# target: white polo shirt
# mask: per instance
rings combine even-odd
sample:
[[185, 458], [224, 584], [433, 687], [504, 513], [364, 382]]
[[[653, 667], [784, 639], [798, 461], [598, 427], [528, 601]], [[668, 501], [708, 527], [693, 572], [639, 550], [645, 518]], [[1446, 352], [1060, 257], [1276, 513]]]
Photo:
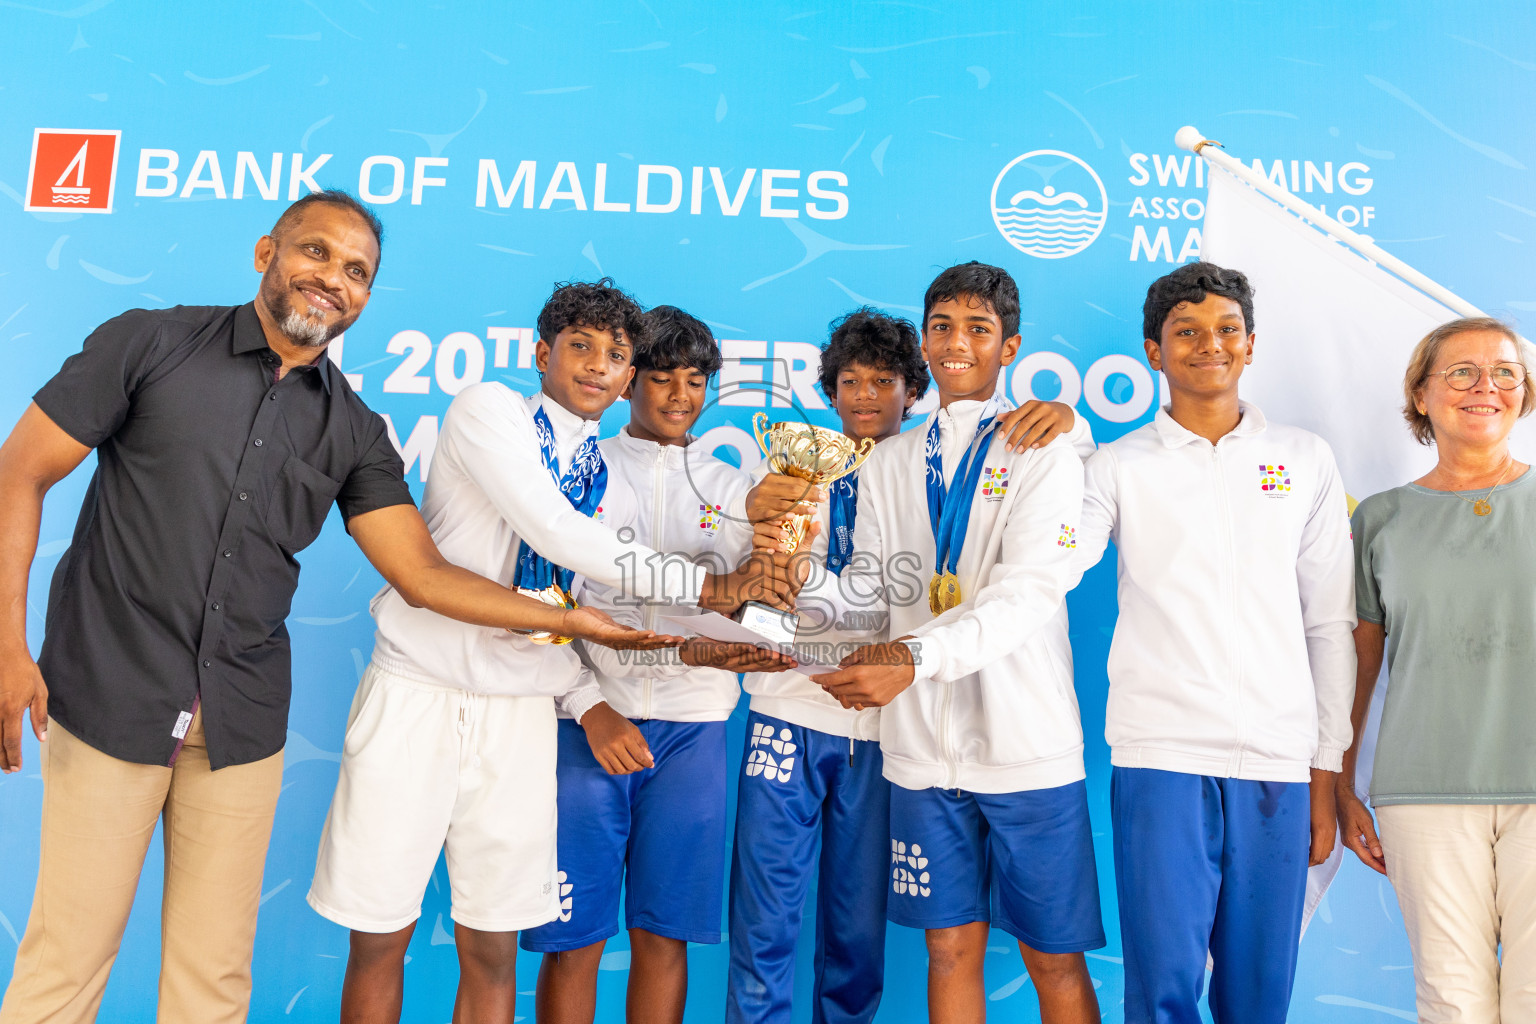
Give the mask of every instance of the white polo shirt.
[[1311, 766], [1337, 772], [1351, 739], [1350, 713], [1355, 681], [1353, 562], [1346, 495], [1329, 445], [1307, 430], [1267, 423], [1257, 407], [1242, 402], [1240, 424], [1215, 445], [1181, 426], [1162, 408], [1152, 422], [1102, 447], [1087, 463], [1084, 507], [1077, 548], [1079, 574], [1098, 561], [1111, 538], [1117, 546], [1119, 615], [1108, 660], [1109, 690], [1106, 731], [1114, 765], [1267, 781], [1308, 782]]

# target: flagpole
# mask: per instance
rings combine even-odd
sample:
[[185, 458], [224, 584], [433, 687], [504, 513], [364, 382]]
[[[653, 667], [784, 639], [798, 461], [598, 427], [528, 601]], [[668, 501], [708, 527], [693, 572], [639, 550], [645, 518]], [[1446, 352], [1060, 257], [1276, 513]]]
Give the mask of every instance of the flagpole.
[[1185, 126], [1175, 134], [1176, 145], [1231, 173], [1263, 194], [1390, 271], [1464, 317], [1485, 317], [1486, 313], [1385, 251], [1364, 237], [1226, 153], [1220, 143], [1207, 139], [1194, 126]]

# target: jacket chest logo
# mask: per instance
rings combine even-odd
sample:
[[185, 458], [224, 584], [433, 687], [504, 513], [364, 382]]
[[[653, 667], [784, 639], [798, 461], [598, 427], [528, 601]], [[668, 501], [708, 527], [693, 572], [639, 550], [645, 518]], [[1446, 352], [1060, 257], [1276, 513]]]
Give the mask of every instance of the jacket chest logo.
[[593, 511], [591, 518], [598, 523], [604, 523], [606, 518], [604, 506], [600, 505]]
[[708, 533], [717, 531], [722, 521], [722, 506], [702, 503], [698, 506], [699, 510], [698, 527]]
[[1259, 465], [1260, 477], [1260, 490], [1268, 497], [1284, 497], [1289, 495], [1292, 489], [1291, 473], [1285, 465], [1262, 463]]
[[993, 501], [1001, 501], [1007, 492], [1009, 467], [985, 467], [981, 478], [980, 491], [984, 500]]

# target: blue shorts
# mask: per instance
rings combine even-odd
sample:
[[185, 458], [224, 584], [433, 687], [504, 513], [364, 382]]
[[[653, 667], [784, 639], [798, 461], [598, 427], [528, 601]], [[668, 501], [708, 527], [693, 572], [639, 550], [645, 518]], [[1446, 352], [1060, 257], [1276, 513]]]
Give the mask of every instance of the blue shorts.
[[939, 929], [977, 922], [992, 922], [1038, 952], [1053, 953], [1081, 952], [1105, 946], [1085, 783], [1081, 781], [1050, 789], [988, 794], [931, 789], [917, 791], [891, 787], [891, 890], [888, 896], [888, 917], [891, 922], [915, 928]]
[[562, 899], [559, 919], [521, 933], [522, 948], [540, 952], [576, 950], [616, 935], [622, 889], [625, 926], [689, 942], [719, 943], [722, 936], [727, 771], [725, 722], [636, 721], [653, 755], [655, 766], [629, 775], [609, 775], [595, 759], [582, 728], [574, 720], [559, 721], [557, 856]]

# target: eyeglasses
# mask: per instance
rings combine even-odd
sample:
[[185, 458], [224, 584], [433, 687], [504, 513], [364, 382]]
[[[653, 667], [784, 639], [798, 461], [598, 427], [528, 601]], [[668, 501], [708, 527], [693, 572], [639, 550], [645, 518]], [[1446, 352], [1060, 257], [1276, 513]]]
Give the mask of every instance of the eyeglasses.
[[1454, 390], [1465, 391], [1473, 389], [1482, 379], [1484, 369], [1488, 372], [1490, 382], [1500, 390], [1513, 390], [1526, 382], [1527, 370], [1522, 363], [1506, 361], [1484, 366], [1468, 362], [1454, 364], [1446, 369], [1426, 376], [1443, 376], [1446, 384]]

